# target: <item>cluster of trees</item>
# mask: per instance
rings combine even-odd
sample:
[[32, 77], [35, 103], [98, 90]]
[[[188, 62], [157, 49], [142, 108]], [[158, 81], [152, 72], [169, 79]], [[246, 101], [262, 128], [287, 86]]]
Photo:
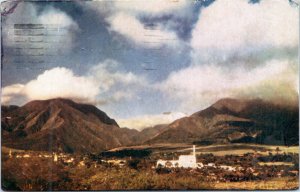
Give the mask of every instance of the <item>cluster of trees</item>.
[[143, 158], [148, 156], [153, 152], [150, 150], [141, 150], [127, 149], [123, 149], [125, 150], [113, 151], [107, 151], [100, 153], [98, 157], [103, 157], [110, 158], [114, 157], [119, 158], [131, 157], [132, 158]]
[[298, 160], [299, 162], [299, 156], [300, 155], [291, 153], [287, 154], [286, 153], [282, 154], [275, 154], [269, 153], [269, 155], [267, 156], [261, 156], [257, 158], [259, 161], [266, 162], [296, 162]]

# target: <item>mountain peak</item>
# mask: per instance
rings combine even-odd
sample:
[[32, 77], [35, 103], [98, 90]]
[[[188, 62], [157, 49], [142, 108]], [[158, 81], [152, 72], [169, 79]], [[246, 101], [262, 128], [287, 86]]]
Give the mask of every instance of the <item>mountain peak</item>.
[[71, 104], [76, 104], [75, 102], [70, 99], [60, 98], [52, 98], [54, 99], [39, 100], [35, 100], [31, 101], [24, 105], [24, 107], [45, 107], [50, 104], [53, 105], [66, 104], [70, 105]]
[[219, 100], [211, 106], [214, 108], [219, 110], [223, 109], [227, 109], [233, 112], [237, 113], [243, 110], [247, 105], [247, 100], [238, 99], [228, 98], [224, 98]]
[[149, 143], [164, 143], [169, 142], [173, 143], [186, 142], [190, 143], [195, 142], [208, 144], [209, 143], [249, 142], [265, 144], [284, 145], [296, 145], [300, 142], [298, 138], [299, 132], [299, 109], [298, 105], [294, 106], [280, 104], [260, 99], [252, 99], [248, 100], [244, 99], [238, 99], [226, 98], [218, 101], [211, 106], [188, 117], [177, 120], [169, 125], [155, 137], [147, 141]]
[[87, 153], [85, 152], [98, 152], [115, 147], [130, 143], [129, 137], [136, 132], [131, 130], [121, 129], [118, 125], [115, 120], [110, 118], [107, 114], [91, 104], [80, 104], [68, 99], [60, 98], [55, 99], [31, 101], [23, 106], [2, 114], [2, 132], [3, 144], [10, 147], [24, 149], [54, 151], [77, 152]]
[[107, 114], [96, 107], [90, 104], [87, 104], [77, 103], [70, 99], [60, 98], [52, 98], [54, 99], [42, 100], [35, 100], [28, 103], [22, 107], [28, 110], [42, 110], [48, 108], [56, 108], [63, 109], [72, 108], [77, 110], [85, 114], [90, 114], [95, 116], [102, 122], [111, 125], [119, 126], [118, 125], [114, 119], [109, 118]]

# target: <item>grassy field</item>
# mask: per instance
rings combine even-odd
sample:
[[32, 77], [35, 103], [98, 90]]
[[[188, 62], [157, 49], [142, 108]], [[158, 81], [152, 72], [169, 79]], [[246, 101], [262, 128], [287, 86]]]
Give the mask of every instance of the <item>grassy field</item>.
[[[268, 155], [270, 151], [272, 153], [277, 153], [276, 149], [279, 148], [278, 154], [279, 153], [299, 153], [299, 146], [290, 146], [292, 147], [284, 146], [267, 145], [251, 144], [225, 144], [223, 145], [217, 145], [201, 146], [197, 146], [196, 149], [196, 153], [199, 154], [211, 153], [216, 156], [233, 155], [242, 155], [246, 153], [255, 153], [255, 152], [259, 153], [263, 155]], [[166, 152], [182, 152], [187, 153], [192, 151], [192, 146], [193, 145], [184, 143], [180, 144], [176, 144], [166, 143], [167, 144], [162, 144], [144, 145], [124, 147], [116, 148], [109, 151], [114, 151], [126, 149], [147, 149], [151, 150], [155, 153]]]
[[295, 164], [288, 162], [259, 162], [258, 164], [262, 166], [264, 165], [269, 166], [278, 166], [281, 165], [292, 166]]
[[2, 154], [5, 153], [9, 153], [9, 151], [14, 152], [24, 152], [24, 150], [22, 150], [10, 148], [3, 146], [1, 147], [2, 153]]
[[274, 178], [274, 179], [263, 181], [257, 181], [237, 182], [219, 182], [214, 184], [212, 188], [212, 189], [225, 190], [233, 190], [231, 189], [238, 190], [279, 190], [277, 189], [284, 190], [294, 190], [299, 188], [299, 182], [298, 178]]
[[145, 149], [152, 150], [154, 152], [159, 152], [166, 151], [166, 152], [170, 151], [174, 151], [183, 150], [191, 147], [191, 145], [190, 144], [182, 143], [165, 143], [161, 144], [156, 144], [146, 145], [128, 146], [115, 148], [110, 150], [111, 151], [115, 151], [127, 149]]
[[284, 146], [262, 145], [248, 144], [230, 144], [228, 145], [217, 145], [201, 147], [197, 147], [196, 149], [198, 153], [211, 153], [217, 156], [232, 155], [242, 155], [246, 153], [259, 153], [263, 155], [268, 155], [270, 151], [272, 153], [277, 153], [276, 149], [278, 148], [279, 149], [278, 153], [299, 153], [299, 146], [294, 146], [290, 147]]

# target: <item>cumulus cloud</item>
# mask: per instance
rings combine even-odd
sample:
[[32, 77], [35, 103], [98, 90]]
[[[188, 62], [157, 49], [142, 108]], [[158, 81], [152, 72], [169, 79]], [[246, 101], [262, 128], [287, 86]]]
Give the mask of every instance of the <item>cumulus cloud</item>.
[[165, 93], [171, 98], [179, 100], [181, 104], [181, 109], [188, 111], [195, 111], [208, 106], [217, 100], [225, 97], [246, 98], [260, 98], [270, 100], [296, 101], [298, 92], [298, 78], [297, 74], [298, 68], [296, 62], [292, 62], [288, 60], [273, 60], [249, 70], [241, 66], [231, 69], [217, 65], [193, 65], [187, 68], [171, 73], [167, 79], [158, 85], [158, 88]]
[[87, 75], [92, 77], [98, 82], [102, 82], [98, 84], [103, 93], [103, 97], [105, 97], [106, 102], [118, 102], [125, 99], [130, 99], [140, 90], [148, 86], [148, 82], [145, 76], [136, 74], [132, 72], [127, 72], [121, 69], [121, 64], [114, 60], [108, 59], [92, 67], [89, 71]]
[[85, 102], [95, 102], [96, 96], [99, 94], [100, 90], [96, 82], [90, 78], [81, 76], [76, 76], [70, 69], [59, 67], [57, 67], [50, 70], [46, 70], [45, 72], [41, 74], [35, 79], [30, 81], [24, 85], [20, 84], [11, 85], [3, 88], [2, 91], [2, 103], [10, 103], [14, 97], [22, 96], [27, 98], [27, 100], [42, 100], [60, 97], [72, 99], [76, 101]]
[[166, 30], [161, 25], [157, 25], [153, 28], [147, 28], [143, 23], [139, 21], [137, 17], [126, 13], [122, 12], [113, 15], [106, 20], [110, 23], [110, 30], [121, 35], [125, 37], [136, 44], [145, 47], [159, 47], [165, 45], [173, 46], [177, 46], [179, 42], [175, 32]]
[[74, 74], [72, 70], [64, 67], [58, 67], [48, 70], [37, 76], [37, 78], [30, 81], [25, 84], [14, 84], [2, 88], [2, 103], [9, 104], [15, 103], [19, 104], [31, 100], [42, 100], [60, 97], [64, 98], [68, 98], [79, 102], [90, 103], [97, 105], [105, 104], [111, 102], [118, 102], [127, 99], [131, 99], [141, 87], [147, 86], [147, 81], [145, 77], [137, 75], [131, 72], [126, 72], [119, 69], [119, 63], [113, 60], [106, 60], [91, 68], [86, 74], [81, 76]]
[[39, 21], [44, 24], [48, 24], [59, 25], [62, 27], [71, 27], [76, 28], [78, 27], [76, 23], [72, 20], [72, 18], [67, 15], [67, 14], [54, 8], [50, 8], [43, 12], [42, 13], [42, 14], [37, 17], [38, 21]]
[[248, 98], [260, 98], [275, 101], [291, 102], [293, 103], [297, 102], [298, 92], [298, 74], [297, 55], [290, 54], [289, 52], [298, 48], [299, 38], [299, 16], [298, 9], [290, 5], [288, 1], [261, 1], [258, 3], [252, 4], [245, 0], [238, 0], [236, 1], [217, 1], [206, 8], [202, 9], [197, 22], [192, 32], [192, 36], [190, 43], [192, 49], [191, 54], [191, 64], [187, 67], [170, 74], [165, 81], [158, 84], [157, 87], [170, 98], [181, 103], [178, 110], [185, 111], [196, 111], [210, 105], [217, 100], [225, 97]]
[[[86, 3], [87, 6], [99, 13], [101, 17], [105, 17], [107, 22], [109, 25], [108, 29], [112, 32], [126, 38], [128, 40], [138, 46], [145, 47], [159, 47], [164, 46], [177, 47], [180, 41], [174, 30], [170, 28], [168, 24], [152, 20], [150, 23], [144, 22], [142, 18], [153, 18], [173, 14], [177, 17], [190, 17], [192, 11], [193, 3], [187, 0], [160, 0], [150, 1], [142, 0], [128, 1], [119, 0], [111, 2], [101, 2], [101, 6], [96, 7], [91, 3]], [[174, 24], [171, 18], [169, 22]], [[147, 24], [151, 24], [150, 28]], [[108, 9], [103, 9], [104, 6]]]
[[24, 89], [26, 95], [30, 100], [41, 99], [47, 99], [59, 97], [68, 98], [81, 101], [93, 102], [96, 96], [99, 94], [100, 90], [96, 82], [92, 79], [88, 77], [78, 76], [74, 75], [74, 73], [69, 69], [59, 67], [47, 70], [42, 74], [37, 77], [38, 78], [27, 83]]
[[60, 43], [59, 49], [63, 48], [61, 49], [68, 51], [73, 48], [74, 44], [74, 40], [76, 32], [80, 30], [76, 22], [69, 16], [65, 13], [56, 9], [52, 8], [45, 10], [41, 15], [40, 14], [37, 18], [38, 23], [41, 23], [46, 25], [50, 25], [57, 26], [60, 34], [53, 37], [54, 36], [48, 37], [54, 44], [59, 42]]
[[261, 49], [284, 47], [297, 47], [299, 39], [299, 16], [298, 9], [290, 5], [288, 1], [277, 0], [273, 1], [261, 1], [260, 3], [252, 4], [245, 0], [238, 0], [236, 1], [217, 1], [208, 7], [202, 10], [194, 29], [192, 33], [191, 46], [194, 49], [193, 56], [195, 60], [206, 58], [224, 59], [223, 57], [250, 52], [254, 50]]
[[120, 119], [118, 120], [118, 124], [122, 127], [134, 128], [135, 129], [141, 130], [145, 128], [154, 126], [160, 124], [168, 124], [176, 120], [185, 116], [186, 116], [186, 114], [179, 112], [175, 112], [171, 113], [165, 114], [147, 115], [144, 115], [130, 118], [126, 119]]
[[100, 86], [102, 90], [106, 91], [117, 85], [121, 86], [125, 86], [134, 85], [141, 86], [147, 83], [145, 77], [141, 76], [142, 75], [137, 75], [131, 72], [126, 72], [121, 70], [120, 63], [114, 60], [108, 59], [100, 63], [91, 67], [88, 73], [89, 76], [93, 76], [98, 82], [101, 82]]

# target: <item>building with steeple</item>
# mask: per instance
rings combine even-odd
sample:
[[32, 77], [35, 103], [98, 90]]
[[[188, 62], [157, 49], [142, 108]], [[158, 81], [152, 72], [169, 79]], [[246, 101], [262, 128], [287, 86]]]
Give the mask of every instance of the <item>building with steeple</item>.
[[204, 165], [201, 163], [197, 163], [196, 156], [196, 149], [194, 144], [193, 147], [193, 151], [192, 155], [180, 155], [178, 160], [161, 160], [161, 159], [157, 161], [156, 167], [162, 166], [163, 167], [169, 167], [169, 168], [173, 167], [190, 168], [194, 168], [201, 167]]

